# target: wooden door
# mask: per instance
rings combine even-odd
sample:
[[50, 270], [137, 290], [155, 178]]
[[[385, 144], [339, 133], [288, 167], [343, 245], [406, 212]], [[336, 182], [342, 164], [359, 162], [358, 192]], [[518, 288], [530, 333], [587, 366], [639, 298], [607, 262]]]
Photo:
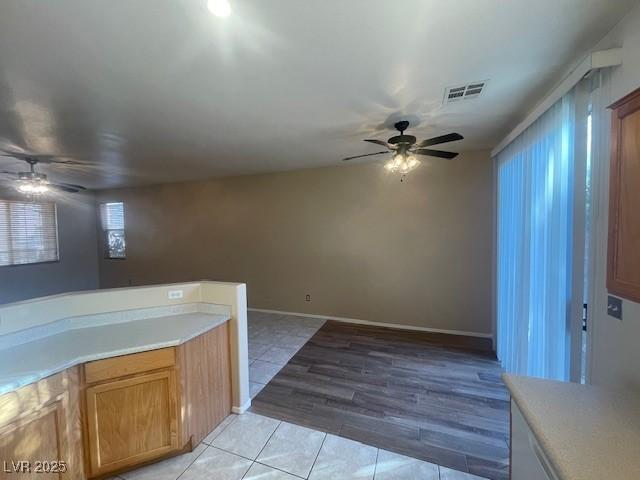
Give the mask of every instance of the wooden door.
[[168, 369], [121, 380], [117, 380], [88, 387], [86, 391], [86, 412], [91, 476], [100, 475], [154, 459], [178, 450], [177, 398], [175, 369]]
[[609, 226], [607, 287], [610, 293], [636, 301], [640, 301], [640, 88], [612, 105], [612, 131], [611, 146], [612, 150], [610, 176]]

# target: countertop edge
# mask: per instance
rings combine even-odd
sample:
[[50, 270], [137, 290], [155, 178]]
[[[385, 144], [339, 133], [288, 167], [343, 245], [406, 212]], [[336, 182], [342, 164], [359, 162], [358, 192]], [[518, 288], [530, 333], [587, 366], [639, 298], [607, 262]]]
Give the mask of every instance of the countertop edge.
[[527, 408], [526, 403], [519, 393], [518, 386], [511, 380], [514, 378], [522, 377], [503, 373], [502, 377], [513, 399], [517, 405], [531, 431], [542, 448], [555, 473], [560, 480], [570, 480], [571, 476], [564, 469], [561, 462], [559, 462], [552, 446], [546, 435], [540, 429], [535, 418], [531, 411]]

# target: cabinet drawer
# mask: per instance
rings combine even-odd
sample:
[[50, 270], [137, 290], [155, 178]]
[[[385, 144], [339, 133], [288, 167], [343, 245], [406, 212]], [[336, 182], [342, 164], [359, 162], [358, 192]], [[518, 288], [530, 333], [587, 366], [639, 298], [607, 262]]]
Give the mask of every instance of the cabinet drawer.
[[89, 362], [84, 365], [84, 371], [85, 383], [93, 383], [139, 373], [175, 366], [175, 349], [172, 347], [127, 355]]

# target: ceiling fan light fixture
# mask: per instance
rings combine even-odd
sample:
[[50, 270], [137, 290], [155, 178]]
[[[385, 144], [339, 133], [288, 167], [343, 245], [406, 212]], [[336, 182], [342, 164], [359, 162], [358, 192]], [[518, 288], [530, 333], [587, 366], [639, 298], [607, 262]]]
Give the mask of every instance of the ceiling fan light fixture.
[[397, 154], [385, 164], [385, 169], [392, 173], [399, 173], [405, 175], [420, 165], [420, 161], [416, 157], [412, 155], [407, 157], [401, 154]]
[[393, 172], [397, 171], [400, 167], [404, 161], [404, 156], [400, 154], [396, 154], [385, 165], [385, 168], [390, 171]]
[[46, 193], [50, 190], [47, 182], [37, 181], [26, 181], [18, 184], [16, 188], [19, 192], [24, 194], [31, 195], [38, 195]]
[[56, 182], [56, 183], [49, 182], [46, 174], [36, 171], [36, 165], [41, 162], [51, 164], [75, 164], [79, 163], [69, 160], [58, 160], [50, 155], [26, 155], [20, 152], [7, 151], [0, 149], [0, 158], [7, 157], [26, 162], [29, 166], [29, 171], [24, 171], [14, 172], [0, 171], [0, 180], [10, 180], [18, 192], [28, 195], [38, 195], [53, 191], [62, 191], [70, 193], [76, 193], [87, 190], [85, 186], [73, 184]]

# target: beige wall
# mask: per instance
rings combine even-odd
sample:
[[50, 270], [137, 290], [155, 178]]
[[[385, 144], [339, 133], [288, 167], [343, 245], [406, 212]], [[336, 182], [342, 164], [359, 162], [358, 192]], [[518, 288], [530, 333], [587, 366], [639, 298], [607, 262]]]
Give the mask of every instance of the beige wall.
[[[607, 314], [607, 295], [606, 284], [608, 204], [608, 177], [609, 155], [606, 151], [606, 157], [602, 163], [604, 169], [602, 181], [603, 188], [599, 197], [601, 205], [596, 209], [593, 221], [597, 232], [595, 250], [595, 268], [594, 303], [591, 310], [591, 335], [590, 350], [591, 382], [599, 385], [640, 388], [640, 304], [627, 300], [623, 300], [623, 321], [618, 320]], [[609, 104], [640, 87], [640, 4], [595, 48], [602, 49], [623, 46], [623, 64], [612, 72]]]
[[[336, 167], [100, 192], [99, 200], [125, 201], [127, 260], [101, 260], [100, 273], [102, 287], [207, 279], [246, 282], [249, 307], [328, 315], [424, 327], [491, 334], [492, 169], [489, 152], [466, 153], [452, 161], [430, 159], [402, 183], [397, 176], [387, 174], [380, 163]], [[305, 302], [305, 294], [311, 294], [311, 302]]]
[[[59, 251], [59, 262], [12, 266], [0, 266], [0, 304], [64, 292], [98, 288], [98, 261], [96, 257], [97, 247], [95, 200], [93, 194], [76, 194], [54, 197], [57, 207]], [[1, 189], [0, 198], [7, 199], [23, 199], [25, 198], [7, 189]]]

